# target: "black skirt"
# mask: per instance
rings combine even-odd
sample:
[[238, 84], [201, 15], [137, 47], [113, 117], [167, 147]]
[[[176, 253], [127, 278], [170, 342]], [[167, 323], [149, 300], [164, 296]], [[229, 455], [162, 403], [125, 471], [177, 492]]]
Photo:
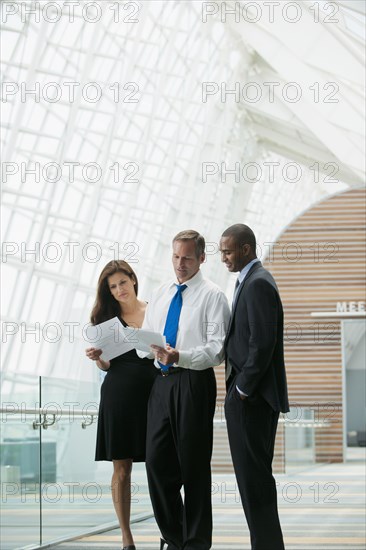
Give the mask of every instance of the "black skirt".
[[147, 404], [152, 386], [158, 373], [158, 369], [154, 365], [152, 360], [139, 358], [134, 349], [111, 360], [110, 365], [101, 387], [101, 396], [99, 410], [95, 460], [100, 461], [104, 460], [131, 459], [135, 462], [145, 462], [147, 412]]

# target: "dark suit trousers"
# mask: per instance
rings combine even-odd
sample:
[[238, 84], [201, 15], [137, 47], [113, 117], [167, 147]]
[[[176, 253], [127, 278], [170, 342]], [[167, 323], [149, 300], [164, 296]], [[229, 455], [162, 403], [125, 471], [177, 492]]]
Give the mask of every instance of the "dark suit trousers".
[[[166, 377], [158, 376], [155, 381], [150, 396], [148, 407], [146, 463], [150, 495], [156, 520], [163, 538], [169, 543], [168, 550], [207, 550], [211, 549], [212, 527], [211, 482], [211, 461], [213, 437], [213, 420], [216, 398], [216, 381], [213, 368], [202, 371], [183, 369]], [[184, 486], [184, 504], [180, 491]]]
[[242, 503], [250, 532], [252, 550], [284, 550], [284, 546], [277, 508], [277, 494], [275, 481], [272, 474], [272, 464], [276, 432], [279, 414], [258, 394], [241, 401], [237, 391], [234, 378], [227, 395], [225, 402], [225, 411], [231, 454]]

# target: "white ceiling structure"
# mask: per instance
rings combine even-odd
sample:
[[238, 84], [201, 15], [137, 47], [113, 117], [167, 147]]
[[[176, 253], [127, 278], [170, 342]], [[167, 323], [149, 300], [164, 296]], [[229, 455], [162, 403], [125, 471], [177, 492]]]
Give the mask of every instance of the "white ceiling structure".
[[1, 142], [3, 154], [3, 303], [2, 314], [5, 348], [3, 369], [10, 382], [15, 372], [84, 378], [93, 370], [84, 360], [81, 328], [88, 322], [98, 276], [106, 261], [118, 257], [130, 261], [140, 278], [141, 296], [147, 299], [152, 288], [173, 274], [170, 265], [171, 238], [184, 227], [201, 230], [208, 243], [208, 259], [203, 272], [230, 293], [233, 282], [221, 264], [216, 245], [224, 228], [240, 221], [252, 226], [263, 249], [301, 212], [328, 195], [364, 184], [364, 51], [365, 5], [364, 1], [228, 2], [174, 1], [60, 1], [52, 2], [2, 2], [2, 103]]

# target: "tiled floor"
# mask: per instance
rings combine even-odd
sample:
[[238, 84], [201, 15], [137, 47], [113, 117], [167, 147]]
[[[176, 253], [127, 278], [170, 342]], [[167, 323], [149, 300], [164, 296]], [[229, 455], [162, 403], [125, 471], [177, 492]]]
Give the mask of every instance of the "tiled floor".
[[[286, 550], [364, 550], [366, 545], [365, 532], [365, 463], [362, 457], [364, 451], [360, 450], [356, 459], [344, 464], [321, 465], [298, 473], [277, 476], [279, 509], [286, 546]], [[215, 475], [213, 482], [214, 529], [212, 550], [250, 550], [248, 531], [236, 488], [234, 476]], [[118, 529], [51, 547], [55, 550], [111, 550], [120, 548], [120, 535]], [[133, 529], [137, 550], [158, 550], [159, 533], [154, 519], [135, 524]]]

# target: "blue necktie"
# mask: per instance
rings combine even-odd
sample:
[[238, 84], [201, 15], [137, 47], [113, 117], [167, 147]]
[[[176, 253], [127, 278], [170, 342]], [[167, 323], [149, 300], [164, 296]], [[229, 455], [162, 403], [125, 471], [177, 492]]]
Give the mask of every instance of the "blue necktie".
[[[180, 315], [182, 307], [182, 293], [188, 286], [184, 284], [182, 285], [176, 285], [177, 290], [171, 301], [168, 312], [164, 330], [163, 334], [165, 335], [167, 343], [173, 348], [175, 347], [176, 343]], [[160, 367], [164, 371], [168, 370], [168, 368], [173, 364], [164, 365], [159, 362]]]

